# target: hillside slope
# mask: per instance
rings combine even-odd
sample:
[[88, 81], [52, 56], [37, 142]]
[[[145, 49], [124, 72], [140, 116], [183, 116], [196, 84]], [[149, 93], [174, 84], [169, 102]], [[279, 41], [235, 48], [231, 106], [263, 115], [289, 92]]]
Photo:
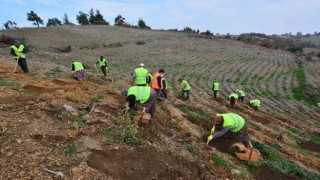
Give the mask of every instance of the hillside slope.
[[[0, 71], [1, 97], [1, 152], [0, 167], [2, 171], [0, 178], [29, 178], [33, 179], [56, 178], [42, 169], [46, 168], [61, 171], [70, 178], [89, 177], [119, 179], [174, 179], [179, 178], [190, 179], [239, 178], [246, 179], [250, 177], [264, 178], [266, 170], [277, 177], [319, 179], [319, 137], [320, 131], [319, 124], [320, 114], [318, 108], [296, 98], [295, 89], [300, 87], [302, 82], [296, 75], [298, 70], [304, 73], [303, 86], [315, 91], [320, 88], [318, 67], [320, 62], [302, 62], [293, 55], [285, 51], [272, 50], [228, 40], [205, 38], [186, 33], [142, 30], [102, 26], [62, 26], [53, 28], [25, 29], [1, 31], [0, 35], [21, 36], [26, 37], [26, 45], [30, 47], [27, 60], [32, 74], [12, 73], [14, 63], [8, 53], [8, 47], [2, 44], [0, 53], [2, 65]], [[170, 84], [169, 100], [158, 104], [156, 115], [151, 124], [144, 126], [134, 123], [135, 117], [121, 112], [124, 107], [124, 97], [120, 97], [120, 90], [131, 83], [130, 74], [141, 61], [149, 71], [154, 72], [161, 68], [165, 69], [165, 74]], [[231, 142], [224, 140], [216, 140], [207, 147], [204, 141], [212, 125], [212, 115], [226, 112], [235, 112], [249, 120], [249, 132], [254, 146], [260, 150], [264, 159], [261, 163], [255, 164], [242, 162], [236, 159], [228, 149]], [[245, 102], [253, 98], [258, 98], [262, 100], [261, 110], [255, 114], [249, 111], [246, 104], [241, 103], [233, 109], [226, 106], [226, 96], [240, 87], [247, 94]], [[71, 60], [76, 59], [91, 67], [88, 71], [90, 78], [85, 82], [80, 84], [69, 77]], [[183, 76], [192, 86], [190, 102], [184, 102], [177, 98], [179, 86], [177, 79]], [[102, 54], [108, 59], [108, 79], [101, 78], [101, 72], [96, 72], [92, 66]], [[220, 80], [222, 85], [220, 98], [214, 100], [209, 94], [214, 79]], [[62, 53], [56, 49], [71, 46], [72, 52]], [[233, 173], [235, 169], [240, 170], [240, 174]]]

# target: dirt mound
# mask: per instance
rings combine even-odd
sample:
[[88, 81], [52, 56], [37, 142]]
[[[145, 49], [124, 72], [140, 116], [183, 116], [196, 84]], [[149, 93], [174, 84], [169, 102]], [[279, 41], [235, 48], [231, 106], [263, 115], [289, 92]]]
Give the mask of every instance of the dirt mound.
[[87, 162], [89, 166], [100, 171], [117, 179], [180, 179], [200, 179], [199, 168], [195, 163], [185, 162], [185, 160], [178, 157], [175, 157], [169, 153], [162, 152], [152, 147], [146, 147], [139, 147], [133, 150], [123, 149], [115, 149], [104, 151], [95, 150], [91, 150], [92, 154], [89, 156], [89, 160]]
[[48, 92], [51, 90], [49, 89], [44, 87], [31, 85], [26, 85], [28, 86], [24, 86], [23, 89], [29, 90], [35, 92]]
[[256, 179], [263, 180], [271, 180], [275, 179], [280, 180], [297, 180], [301, 179], [297, 177], [292, 175], [287, 174], [283, 172], [277, 170], [268, 166], [263, 166], [256, 168], [253, 172], [254, 176], [255, 174]]
[[[222, 138], [218, 138], [213, 140], [208, 144], [211, 146], [216, 148], [217, 149], [222, 152], [227, 152], [231, 154], [232, 152], [230, 147], [234, 144], [237, 143], [239, 143], [239, 141], [233, 140], [228, 138], [220, 137]], [[205, 143], [207, 142], [207, 136], [205, 136], [202, 138]]]
[[316, 152], [320, 152], [320, 144], [317, 144], [311, 141], [304, 141], [297, 144], [299, 145], [299, 146], [305, 149]]

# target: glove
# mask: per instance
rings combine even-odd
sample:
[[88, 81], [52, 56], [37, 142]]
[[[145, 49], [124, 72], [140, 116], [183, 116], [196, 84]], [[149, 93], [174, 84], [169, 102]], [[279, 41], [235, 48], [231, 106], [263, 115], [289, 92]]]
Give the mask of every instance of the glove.
[[94, 64], [94, 68], [95, 67], [98, 65]]
[[75, 71], [71, 71], [73, 72], [70, 74], [74, 75]]
[[212, 135], [215, 131], [215, 127], [212, 127], [211, 129], [211, 133]]
[[107, 70], [108, 68], [109, 67], [104, 68]]

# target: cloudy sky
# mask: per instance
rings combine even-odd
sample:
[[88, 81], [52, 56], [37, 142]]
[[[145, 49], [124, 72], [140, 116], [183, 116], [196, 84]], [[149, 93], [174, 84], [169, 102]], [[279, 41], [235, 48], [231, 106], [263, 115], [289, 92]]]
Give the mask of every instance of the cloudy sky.
[[38, 14], [46, 23], [48, 19], [55, 17], [61, 20], [64, 13], [68, 14], [70, 20], [76, 24], [76, 16], [79, 11], [88, 12], [91, 8], [99, 10], [106, 20], [112, 24], [114, 23], [114, 18], [119, 14], [126, 18], [127, 23], [136, 25], [140, 17], [153, 29], [182, 29], [187, 26], [202, 31], [209, 30], [214, 33], [226, 34], [227, 33], [236, 34], [252, 32], [271, 34], [277, 34], [303, 32], [302, 34], [320, 32], [320, 0], [0, 0], [0, 9], [1, 11], [0, 22], [2, 26], [7, 20], [15, 21], [19, 27], [32, 27], [32, 23], [27, 20], [27, 13], [32, 10]]

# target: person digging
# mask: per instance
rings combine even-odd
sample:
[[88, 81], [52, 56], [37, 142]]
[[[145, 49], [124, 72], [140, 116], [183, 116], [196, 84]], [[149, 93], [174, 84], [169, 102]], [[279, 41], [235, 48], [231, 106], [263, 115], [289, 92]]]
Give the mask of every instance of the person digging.
[[126, 103], [127, 101], [130, 109], [131, 110], [138, 110], [142, 111], [145, 107], [145, 112], [151, 114], [151, 116], [154, 116], [156, 110], [157, 94], [155, 90], [153, 88], [145, 86], [132, 86], [128, 89], [123, 89], [121, 93], [122, 95], [127, 96], [126, 99]]
[[228, 103], [230, 107], [232, 107], [237, 104], [238, 100], [238, 94], [234, 93], [232, 93], [232, 94], [228, 96]]
[[27, 64], [26, 57], [25, 53], [27, 53], [27, 51], [23, 44], [22, 44], [17, 40], [15, 40], [13, 45], [11, 47], [11, 56], [12, 54], [17, 62], [14, 70], [15, 73], [17, 66], [18, 65], [19, 65], [24, 73], [29, 73], [28, 67]]
[[249, 109], [254, 109], [255, 112], [259, 110], [258, 109], [260, 106], [260, 100], [256, 99], [252, 100], [248, 103], [250, 107]]
[[[208, 138], [208, 140], [207, 145], [210, 141], [220, 137], [224, 137], [239, 141], [243, 143], [245, 147], [249, 148], [250, 146], [249, 140], [247, 123], [245, 119], [239, 115], [234, 113], [228, 113], [224, 114], [217, 114], [214, 119], [213, 123], [213, 127], [211, 130], [211, 134]], [[216, 126], [220, 126], [223, 128], [217, 132], [215, 132], [215, 128]]]

